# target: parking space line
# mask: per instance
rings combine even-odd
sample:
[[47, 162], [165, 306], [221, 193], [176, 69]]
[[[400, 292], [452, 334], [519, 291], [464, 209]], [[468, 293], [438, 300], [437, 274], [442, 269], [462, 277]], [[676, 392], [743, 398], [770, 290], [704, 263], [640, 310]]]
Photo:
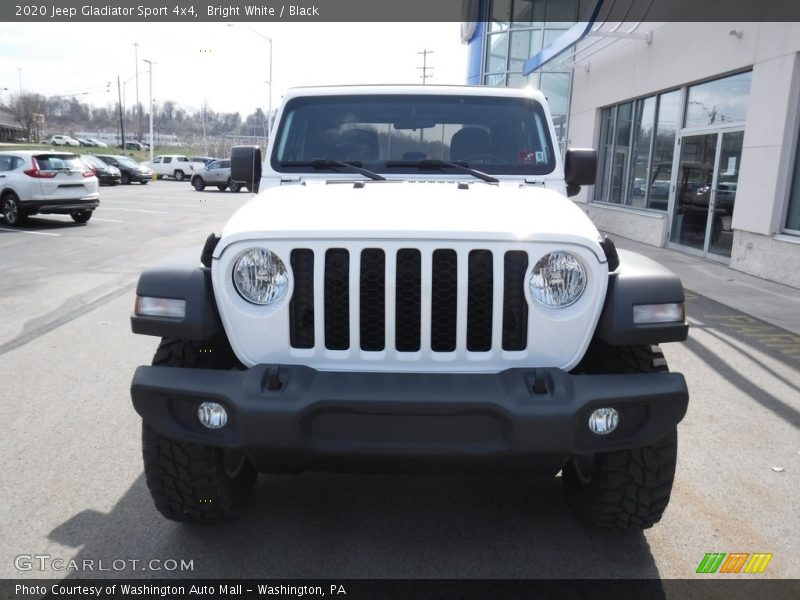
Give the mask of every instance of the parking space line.
[[20, 229], [16, 229], [6, 228], [0, 227], [0, 230], [5, 231], [17, 233], [23, 233], [36, 235], [53, 236], [57, 237], [62, 235], [61, 234], [44, 232], [30, 231]]
[[121, 222], [123, 221], [114, 219], [96, 218], [96, 217], [92, 219], [95, 221], [110, 222], [119, 223], [123, 223]]
[[145, 213], [162, 214], [172, 214], [165, 211], [157, 211], [141, 209], [137, 209], [117, 207], [103, 206], [103, 210], [120, 210], [124, 211]]

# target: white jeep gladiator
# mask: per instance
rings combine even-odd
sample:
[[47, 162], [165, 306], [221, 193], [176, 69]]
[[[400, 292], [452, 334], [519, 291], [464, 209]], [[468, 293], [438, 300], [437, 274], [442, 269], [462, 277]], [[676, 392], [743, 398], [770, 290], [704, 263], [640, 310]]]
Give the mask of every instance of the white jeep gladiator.
[[688, 394], [684, 376], [669, 372], [657, 343], [686, 340], [683, 287], [676, 275], [643, 256], [617, 250], [568, 197], [595, 181], [596, 152], [569, 148], [561, 159], [545, 97], [538, 91], [471, 87], [372, 86], [294, 89], [284, 97], [263, 165], [258, 147], [235, 147], [231, 155], [232, 179], [259, 192], [201, 247], [180, 253], [140, 275], [132, 331], [162, 338], [152, 365], [137, 368], [132, 383], [132, 403], [142, 418], [145, 476], [157, 509], [170, 520], [215, 522], [237, 515], [259, 472], [510, 469], [525, 475], [562, 476], [568, 500], [584, 523], [599, 529], [644, 529], [659, 521], [669, 500], [677, 456], [677, 426], [687, 410]]

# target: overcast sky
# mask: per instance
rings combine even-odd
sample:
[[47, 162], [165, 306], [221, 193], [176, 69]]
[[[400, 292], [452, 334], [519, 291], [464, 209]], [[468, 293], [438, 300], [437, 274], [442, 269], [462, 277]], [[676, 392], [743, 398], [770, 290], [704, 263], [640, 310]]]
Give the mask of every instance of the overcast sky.
[[[258, 106], [267, 108], [268, 43], [251, 30], [273, 39], [273, 108], [277, 108], [284, 89], [300, 85], [365, 83], [418, 83], [423, 58], [416, 54], [426, 48], [435, 52], [427, 57], [433, 69], [429, 83], [464, 84], [466, 77], [467, 51], [460, 41], [460, 23], [366, 23], [350, 24], [328, 23], [237, 23], [231, 26], [224, 22], [195, 24], [49, 23], [0, 23], [0, 97], [4, 102], [19, 91], [19, 68], [21, 68], [23, 91], [54, 95], [90, 92], [77, 98], [100, 106], [116, 101], [116, 77], [126, 80], [135, 74], [134, 42], [139, 42], [139, 100], [146, 105], [148, 94], [147, 66], [141, 58], [154, 59], [153, 94], [157, 102], [169, 99], [188, 109], [198, 109], [205, 99], [212, 110], [248, 114]], [[131, 107], [135, 94], [135, 79], [126, 85], [126, 105]], [[107, 81], [113, 81], [113, 93], [104, 92]]]

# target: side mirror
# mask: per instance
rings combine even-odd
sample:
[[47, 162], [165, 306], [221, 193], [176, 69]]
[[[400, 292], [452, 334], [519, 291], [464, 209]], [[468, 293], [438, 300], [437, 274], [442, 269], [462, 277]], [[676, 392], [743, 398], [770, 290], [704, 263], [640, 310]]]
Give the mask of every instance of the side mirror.
[[254, 192], [258, 192], [259, 185], [262, 173], [262, 164], [261, 151], [258, 146], [234, 146], [231, 150], [231, 179], [236, 182], [244, 185]]
[[587, 185], [592, 185], [596, 182], [597, 160], [597, 151], [593, 149], [568, 149], [565, 155], [564, 163], [565, 177], [565, 181], [567, 185], [567, 195], [571, 197], [575, 195], [580, 191], [580, 186]]

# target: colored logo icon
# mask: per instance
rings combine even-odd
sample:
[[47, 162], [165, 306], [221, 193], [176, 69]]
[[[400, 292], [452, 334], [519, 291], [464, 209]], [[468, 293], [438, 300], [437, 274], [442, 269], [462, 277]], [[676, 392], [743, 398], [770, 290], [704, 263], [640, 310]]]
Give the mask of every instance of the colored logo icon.
[[697, 568], [695, 573], [704, 574], [713, 574], [717, 573], [721, 574], [750, 573], [750, 574], [763, 573], [774, 555], [770, 553], [706, 553]]

